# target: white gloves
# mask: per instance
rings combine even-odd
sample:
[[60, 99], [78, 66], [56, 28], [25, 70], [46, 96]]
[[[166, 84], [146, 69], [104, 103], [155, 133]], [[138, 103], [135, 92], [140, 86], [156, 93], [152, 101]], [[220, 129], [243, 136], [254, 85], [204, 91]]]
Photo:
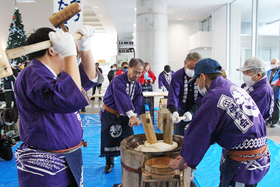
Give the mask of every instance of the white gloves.
[[192, 119], [192, 114], [190, 112], [186, 112], [186, 114], [185, 112], [183, 116], [187, 117], [186, 118], [186, 119], [183, 120], [186, 122], [193, 120]]
[[179, 113], [177, 111], [172, 114], [172, 119], [174, 123], [179, 123], [181, 121], [179, 115]]
[[68, 57], [74, 55], [76, 56], [77, 54], [76, 46], [73, 38], [71, 34], [67, 32], [64, 32], [60, 30], [60, 31], [55, 32], [51, 32], [49, 33], [49, 37], [52, 43], [54, 52], [55, 52], [61, 55], [63, 58]]
[[161, 88], [163, 92], [166, 92], [167, 90], [165, 86], [162, 86]]
[[94, 27], [86, 25], [84, 25], [80, 27], [76, 30], [76, 34], [78, 32], [82, 34], [83, 35], [81, 39], [77, 41], [78, 44], [81, 51], [86, 51], [90, 49], [91, 47], [91, 37], [94, 35], [95, 31]]

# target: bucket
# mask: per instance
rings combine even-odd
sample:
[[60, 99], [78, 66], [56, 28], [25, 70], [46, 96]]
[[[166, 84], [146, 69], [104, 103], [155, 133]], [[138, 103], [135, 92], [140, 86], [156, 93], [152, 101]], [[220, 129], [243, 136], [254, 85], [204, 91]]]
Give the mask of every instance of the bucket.
[[[183, 144], [183, 136], [177, 135], [173, 135], [173, 141], [175, 141], [178, 145], [179, 146], [175, 149], [170, 151], [162, 152], [144, 152], [136, 151], [135, 148], [139, 145], [143, 144], [146, 140], [146, 138], [145, 134], [137, 134], [139, 135], [134, 135], [130, 136], [122, 141], [120, 146], [121, 154], [122, 177], [122, 186], [125, 187], [140, 187], [142, 182], [142, 169], [144, 172], [145, 168], [145, 164], [149, 159], [157, 157], [164, 157], [175, 158], [179, 155], [181, 148]], [[156, 133], [156, 136], [158, 140], [163, 140], [163, 134], [161, 133]]]

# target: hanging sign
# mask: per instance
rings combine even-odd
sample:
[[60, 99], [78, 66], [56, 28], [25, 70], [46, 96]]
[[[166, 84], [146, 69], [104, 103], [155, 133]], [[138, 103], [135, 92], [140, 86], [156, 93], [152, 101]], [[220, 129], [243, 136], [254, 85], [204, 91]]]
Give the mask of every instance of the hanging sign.
[[83, 0], [53, 0], [54, 8], [54, 13], [58, 12], [72, 3], [76, 2], [78, 3], [82, 10], [66, 22], [64, 24], [71, 34], [74, 34], [77, 28], [83, 25]]

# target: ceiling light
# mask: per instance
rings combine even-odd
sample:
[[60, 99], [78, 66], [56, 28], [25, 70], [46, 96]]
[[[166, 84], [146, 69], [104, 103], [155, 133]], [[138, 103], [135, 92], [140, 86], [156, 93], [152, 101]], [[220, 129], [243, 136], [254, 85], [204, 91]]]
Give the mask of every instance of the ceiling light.
[[136, 13], [137, 9], [135, 6], [135, 11]]
[[180, 20], [182, 20], [182, 18], [177, 18]]
[[99, 15], [99, 17], [103, 17], [103, 15]]
[[93, 7], [97, 9], [98, 7], [97, 6]]
[[133, 24], [133, 27], [136, 27], [136, 24]]
[[38, 1], [36, 0], [16, 0], [17, 2], [22, 3], [36, 3]]
[[207, 48], [204, 48], [204, 50], [207, 50]]
[[133, 36], [136, 34], [132, 33]]

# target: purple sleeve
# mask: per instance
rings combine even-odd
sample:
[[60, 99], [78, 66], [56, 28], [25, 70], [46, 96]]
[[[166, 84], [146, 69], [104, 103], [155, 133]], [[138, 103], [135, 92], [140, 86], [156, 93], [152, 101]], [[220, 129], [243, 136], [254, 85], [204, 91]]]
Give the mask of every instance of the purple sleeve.
[[163, 81], [164, 75], [161, 73], [160, 72], [158, 79], [158, 85], [160, 90], [163, 85], [164, 87]]
[[274, 95], [271, 87], [269, 85], [266, 87], [264, 86], [259, 90], [252, 95], [250, 94], [253, 99], [257, 105], [264, 119], [264, 120], [268, 120], [269, 117], [271, 117], [273, 109], [273, 104], [271, 102], [273, 101]]
[[183, 144], [180, 154], [191, 168], [195, 168], [200, 162], [210, 146], [213, 142], [212, 135], [215, 130], [220, 118], [221, 113], [219, 109], [216, 107], [217, 103], [216, 99], [211, 98], [205, 96], [202, 102], [203, 103], [197, 112], [193, 117], [190, 125], [185, 133], [184, 137]]
[[137, 86], [135, 92], [136, 92], [135, 99], [133, 103], [135, 107], [135, 111], [138, 115], [142, 114], [143, 110], [143, 100], [142, 87], [139, 82], [134, 83], [138, 85]]
[[120, 113], [125, 113], [129, 111], [129, 110], [133, 110], [134, 111], [135, 109], [132, 101], [128, 94], [126, 92], [126, 88], [124, 83], [122, 79], [119, 76], [118, 78], [116, 77], [112, 83], [113, 85], [113, 93], [112, 93], [114, 98], [117, 109], [119, 112]]
[[34, 70], [25, 74], [22, 81], [25, 84], [19, 89], [25, 89], [24, 93], [25, 93], [24, 99], [31, 100], [27, 102], [32, 102], [44, 111], [48, 112], [57, 113], [71, 113], [77, 111], [88, 104], [87, 100], [82, 93], [78, 88], [73, 80], [70, 75], [63, 71], [58, 79], [59, 80], [54, 79], [50, 81], [47, 81], [37, 73]]
[[178, 78], [180, 77], [175, 75], [177, 74], [174, 74], [174, 76], [172, 78], [169, 89], [168, 96], [168, 101], [167, 105], [172, 105], [178, 107], [179, 98], [180, 90], [182, 86], [181, 85], [181, 81], [183, 81]]
[[87, 91], [91, 88], [96, 85], [98, 85], [98, 84], [91, 81], [88, 77], [86, 73], [83, 68], [82, 63], [79, 65], [80, 76], [81, 78], [82, 87], [83, 87], [85, 91]]

